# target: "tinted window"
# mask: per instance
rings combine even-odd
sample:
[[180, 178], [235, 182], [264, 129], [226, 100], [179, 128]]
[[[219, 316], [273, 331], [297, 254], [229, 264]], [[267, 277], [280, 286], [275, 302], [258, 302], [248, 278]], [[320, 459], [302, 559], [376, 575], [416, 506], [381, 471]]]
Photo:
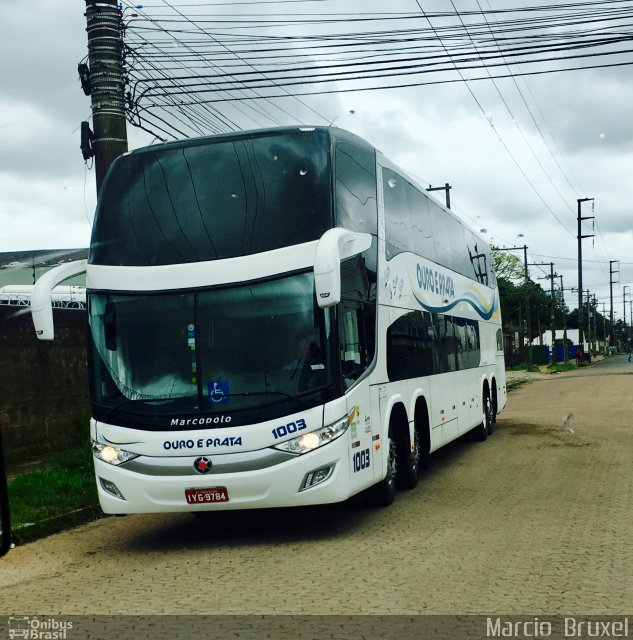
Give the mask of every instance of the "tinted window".
[[430, 211], [431, 203], [430, 199], [423, 194], [407, 181], [406, 186], [406, 195], [410, 218], [412, 242], [416, 253], [432, 261], [437, 261], [437, 255], [433, 233], [433, 224]]
[[414, 251], [412, 235], [412, 224], [407, 197], [407, 182], [398, 174], [383, 167], [383, 184], [385, 217], [386, 257], [388, 261], [399, 253], [406, 251]]
[[411, 314], [407, 314], [399, 318], [389, 327], [387, 335], [387, 371], [389, 380], [393, 381], [406, 379], [416, 377], [417, 374], [413, 365], [413, 347], [411, 333]]
[[339, 141], [336, 146], [335, 164], [336, 184], [336, 215], [337, 225], [350, 229], [377, 235], [377, 213], [375, 151], [371, 148], [366, 148], [344, 141]]
[[481, 283], [491, 287], [495, 287], [495, 279], [493, 269], [492, 259], [490, 251], [487, 245], [473, 234], [471, 234], [468, 245], [469, 261], [471, 265], [469, 276], [474, 278]]
[[342, 263], [341, 268], [342, 293], [341, 302], [338, 306], [340, 353], [344, 385], [348, 388], [360, 377], [373, 361], [375, 350], [376, 316], [376, 273], [368, 269], [362, 256], [357, 256]]
[[438, 316], [439, 326], [439, 338], [442, 362], [442, 370], [450, 372], [457, 370], [456, 349], [456, 345], [454, 336], [453, 321], [452, 317], [448, 316]]
[[477, 322], [459, 318], [455, 318], [453, 323], [454, 327], [457, 353], [457, 365], [459, 369], [473, 368], [479, 366], [480, 360], [479, 329]]
[[[91, 362], [93, 367], [91, 381], [95, 417], [106, 415], [113, 419], [122, 411], [125, 426], [139, 426], [129, 416], [160, 419], [172, 415], [203, 414], [236, 409], [261, 409], [299, 395], [307, 396], [303, 404], [320, 401], [313, 391], [332, 382], [335, 369], [331, 357], [335, 347], [329, 313], [324, 313], [316, 307], [313, 273], [308, 272], [247, 285], [183, 293], [120, 295], [90, 293]], [[167, 418], [160, 426], [170, 425]]]
[[119, 158], [113, 166], [102, 190], [97, 209], [89, 259], [92, 264], [129, 265], [152, 265], [212, 260], [245, 255], [318, 239], [332, 224], [327, 132], [285, 132], [259, 137], [231, 140], [223, 139], [158, 147]]
[[410, 251], [444, 266], [471, 279], [476, 280], [491, 287], [496, 286], [490, 250], [486, 243], [438, 204], [397, 173], [387, 168], [383, 168], [383, 184], [385, 215], [386, 255], [387, 261], [403, 251]]
[[438, 315], [415, 311], [398, 318], [387, 330], [387, 369], [389, 380], [393, 381], [465, 369], [478, 367], [480, 362], [479, 329], [477, 321]]

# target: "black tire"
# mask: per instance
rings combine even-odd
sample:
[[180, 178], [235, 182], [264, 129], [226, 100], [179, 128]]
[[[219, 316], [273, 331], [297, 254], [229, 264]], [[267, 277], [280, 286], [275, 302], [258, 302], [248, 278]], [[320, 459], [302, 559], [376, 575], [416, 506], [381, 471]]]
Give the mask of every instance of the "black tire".
[[489, 419], [488, 436], [492, 435], [494, 430], [494, 425], [496, 421], [496, 409], [494, 400], [488, 395], [489, 409]]
[[408, 490], [415, 488], [418, 484], [421, 468], [420, 438], [417, 430], [414, 430], [414, 448], [412, 451], [407, 438], [399, 438], [396, 444], [397, 464], [397, 476], [396, 481], [398, 488]]
[[387, 466], [387, 473], [384, 479], [369, 489], [367, 494], [370, 504], [377, 507], [385, 507], [391, 505], [395, 499], [396, 489], [397, 467], [398, 462], [397, 457], [397, 452], [395, 440], [390, 430], [388, 442], [389, 442], [389, 450]]
[[474, 439], [478, 441], [485, 441], [492, 431], [492, 405], [488, 391], [486, 391], [483, 396], [482, 403], [482, 421], [473, 431]]

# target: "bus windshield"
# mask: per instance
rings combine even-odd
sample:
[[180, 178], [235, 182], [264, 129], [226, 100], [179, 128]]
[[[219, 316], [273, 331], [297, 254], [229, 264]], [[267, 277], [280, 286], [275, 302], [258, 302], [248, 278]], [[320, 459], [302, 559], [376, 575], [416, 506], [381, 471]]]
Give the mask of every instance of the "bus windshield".
[[293, 130], [246, 138], [184, 141], [122, 156], [114, 163], [101, 191], [95, 217], [89, 264], [150, 266], [207, 261], [249, 255], [318, 239], [332, 224], [331, 190], [329, 162], [329, 140], [326, 132]]
[[161, 415], [194, 414], [252, 408], [292, 397], [299, 398], [331, 383], [333, 374], [330, 359], [332, 340], [330, 314], [315, 306], [313, 273], [304, 273], [249, 285], [201, 291], [163, 294], [154, 293], [130, 295], [90, 293], [90, 323], [92, 342], [92, 388], [94, 402], [108, 411]]

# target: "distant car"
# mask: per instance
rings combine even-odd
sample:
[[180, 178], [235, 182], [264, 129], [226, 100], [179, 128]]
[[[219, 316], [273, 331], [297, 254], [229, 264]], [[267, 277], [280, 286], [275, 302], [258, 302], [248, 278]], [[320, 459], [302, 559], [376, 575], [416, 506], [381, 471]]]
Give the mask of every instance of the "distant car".
[[23, 265], [24, 263], [16, 261], [14, 261], [4, 265], [3, 264], [1, 268], [5, 269], [9, 268], [13, 268], [18, 267]]

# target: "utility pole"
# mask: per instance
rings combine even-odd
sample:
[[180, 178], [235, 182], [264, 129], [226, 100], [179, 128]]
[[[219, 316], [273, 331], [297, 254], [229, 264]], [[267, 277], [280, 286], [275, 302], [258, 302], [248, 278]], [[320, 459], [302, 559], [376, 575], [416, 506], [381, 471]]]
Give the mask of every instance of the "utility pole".
[[567, 338], [567, 315], [565, 312], [566, 305], [565, 307], [564, 295], [563, 276], [559, 275], [560, 280], [561, 304], [563, 311], [563, 360], [565, 364], [568, 363], [569, 357], [568, 353]]
[[581, 217], [581, 203], [588, 201], [593, 201], [593, 198], [582, 198], [577, 200], [577, 207], [578, 211], [577, 218], [577, 223], [578, 233], [577, 237], [578, 245], [578, 288], [579, 294], [578, 309], [579, 341], [582, 349], [584, 348], [583, 337], [583, 316], [582, 312], [583, 298], [582, 265], [582, 239], [590, 237], [594, 234], [582, 235], [581, 226], [581, 221], [589, 219], [593, 219], [594, 216]]
[[555, 345], [556, 335], [555, 308], [554, 285], [554, 264], [552, 261], [550, 264], [550, 274], [551, 306], [551, 321], [552, 329], [551, 327], [552, 339], [552, 348], [550, 360], [552, 365], [556, 363]]
[[593, 355], [595, 356], [597, 353], [597, 345], [598, 341], [597, 334], [597, 297], [594, 293], [593, 297], [592, 312], [594, 321], [593, 346]]
[[558, 276], [554, 272], [554, 262], [549, 263], [542, 263], [545, 264], [549, 264], [550, 268], [550, 275], [543, 279], [550, 279], [550, 296], [551, 294], [550, 307], [551, 337], [552, 345], [550, 355], [550, 364], [556, 364], [555, 347], [556, 334], [555, 323], [555, 308], [554, 285], [554, 278]]
[[[125, 83], [123, 73], [122, 16], [116, 0], [85, 0], [86, 8], [85, 14], [87, 27], [89, 69], [81, 64], [79, 69], [84, 92], [91, 96], [93, 132], [89, 132], [91, 135], [89, 156], [94, 155], [95, 163], [96, 187], [98, 195], [105, 176], [113, 161], [128, 150], [125, 111]], [[82, 135], [82, 150], [84, 150], [84, 139]]]
[[613, 297], [613, 285], [614, 283], [613, 276], [615, 273], [619, 273], [619, 270], [614, 271], [612, 265], [620, 261], [614, 260], [609, 261], [610, 269], [610, 327], [611, 341], [610, 346], [615, 346], [614, 314]]
[[626, 320], [626, 289], [631, 287], [628, 285], [624, 285], [623, 288], [623, 341], [625, 348], [628, 342], [627, 336], [629, 334], [627, 333]]
[[529, 288], [529, 276], [527, 256], [527, 245], [523, 245], [522, 247], [509, 247], [503, 249], [508, 251], [515, 250], [523, 250], [524, 264], [524, 276], [525, 298], [526, 326], [527, 339], [526, 362], [527, 370], [531, 372], [532, 366], [532, 354], [531, 319], [530, 301]]
[[591, 293], [588, 288], [586, 291], [586, 303], [587, 311], [586, 309], [587, 319], [587, 340], [589, 348], [589, 355], [591, 358], [592, 352], [592, 340], [591, 319], [592, 315], [591, 310]]
[[438, 191], [445, 191], [446, 206], [448, 210], [451, 208], [450, 199], [450, 189], [453, 187], [449, 183], [445, 183], [444, 187], [433, 187], [430, 185], [426, 190], [427, 192]]
[[527, 245], [523, 245], [524, 265], [525, 298], [526, 312], [526, 330], [528, 337], [528, 344], [526, 354], [526, 363], [528, 372], [532, 370], [532, 352], [531, 321], [530, 297], [529, 286], [529, 278], [527, 256]]

